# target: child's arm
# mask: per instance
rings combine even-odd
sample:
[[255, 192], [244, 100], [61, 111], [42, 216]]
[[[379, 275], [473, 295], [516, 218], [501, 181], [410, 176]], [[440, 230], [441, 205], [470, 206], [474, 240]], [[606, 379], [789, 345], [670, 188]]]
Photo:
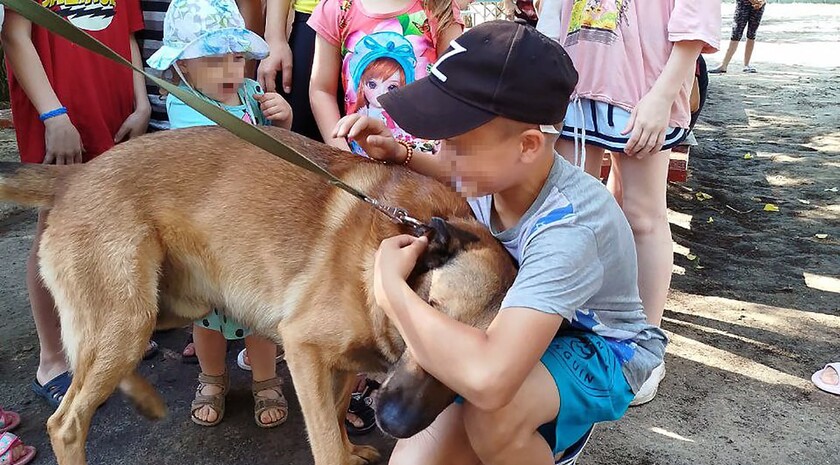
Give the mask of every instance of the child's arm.
[[[145, 77], [141, 74], [135, 71], [133, 74], [133, 84], [135, 101], [134, 112], [128, 116], [114, 137], [114, 142], [118, 143], [144, 134], [147, 130], [151, 112], [151, 106], [149, 101], [145, 83]], [[131, 62], [139, 68], [143, 69], [142, 55], [134, 33], [130, 38]]]
[[291, 129], [293, 115], [291, 107], [285, 99], [279, 94], [272, 92], [266, 92], [266, 93], [253, 95], [259, 104], [264, 116], [275, 126], [287, 129]]
[[512, 307], [501, 310], [486, 332], [457, 321], [426, 303], [406, 284], [405, 278], [411, 271], [428, 243], [426, 239], [403, 235], [384, 240], [376, 256], [374, 287], [377, 302], [387, 313], [405, 340], [412, 356], [423, 369], [482, 410], [496, 410], [508, 404], [513, 398], [536, 365], [561, 326], [563, 319], [559, 314], [552, 314], [521, 307]]
[[[54, 110], [62, 106], [51, 86], [37, 52], [31, 40], [31, 22], [10, 9], [5, 11], [5, 19], [2, 30], [2, 42], [6, 57], [17, 80], [39, 114]], [[66, 164], [81, 163], [83, 150], [80, 136], [67, 114], [63, 114], [44, 121], [46, 149], [44, 164]]]
[[[367, 155], [374, 159], [395, 164], [404, 164], [408, 154], [406, 147], [396, 141], [390, 131], [380, 119], [354, 114], [345, 117], [338, 121], [333, 130], [331, 137], [343, 139], [350, 138], [357, 142], [364, 150]], [[442, 161], [441, 157], [427, 152], [414, 151], [411, 159], [407, 166], [415, 172], [431, 177], [445, 184], [450, 182], [450, 170], [447, 164]]]
[[268, 57], [260, 62], [258, 69], [258, 81], [267, 92], [276, 92], [276, 76], [279, 71], [282, 79], [283, 91], [287, 94], [291, 92], [292, 80], [292, 52], [288, 42], [287, 24], [290, 8], [291, 0], [268, 0], [266, 4], [266, 14], [265, 37], [270, 49], [270, 53]]
[[671, 109], [678, 96], [684, 82], [689, 75], [693, 75], [697, 59], [705, 44], [702, 40], [692, 40], [676, 42], [671, 52], [668, 62], [652, 88], [639, 102], [631, 113], [631, 117], [622, 134], [633, 133], [625, 147], [625, 153], [639, 158], [653, 155], [659, 152], [665, 140]]
[[341, 56], [338, 48], [319, 35], [316, 39], [315, 51], [312, 74], [310, 84], [310, 101], [313, 113], [320, 132], [325, 142], [330, 145], [345, 150], [350, 151], [349, 145], [344, 137], [334, 135], [333, 131], [341, 117], [337, 101], [338, 85], [341, 73]]
[[460, 36], [463, 32], [463, 25], [453, 21], [448, 27], [441, 32], [436, 45], [437, 56], [439, 57], [443, 55], [449, 46], [452, 40]]

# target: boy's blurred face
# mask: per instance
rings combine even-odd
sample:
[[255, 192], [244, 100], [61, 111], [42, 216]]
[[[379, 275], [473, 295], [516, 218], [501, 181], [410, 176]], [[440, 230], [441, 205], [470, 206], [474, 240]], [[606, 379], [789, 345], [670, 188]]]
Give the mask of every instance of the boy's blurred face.
[[545, 139], [538, 129], [530, 129], [525, 125], [501, 118], [496, 118], [488, 123], [461, 135], [442, 141], [440, 155], [444, 162], [448, 162], [451, 170], [453, 184], [461, 195], [472, 197], [498, 193], [520, 184], [526, 179], [533, 166], [529, 161], [531, 157], [523, 153], [538, 144], [541, 150], [551, 153], [551, 148], [546, 148]]
[[208, 97], [222, 103], [229, 104], [238, 104], [238, 90], [245, 80], [245, 70], [246, 60], [243, 54], [225, 54], [225, 55], [179, 60], [178, 64], [191, 86]]

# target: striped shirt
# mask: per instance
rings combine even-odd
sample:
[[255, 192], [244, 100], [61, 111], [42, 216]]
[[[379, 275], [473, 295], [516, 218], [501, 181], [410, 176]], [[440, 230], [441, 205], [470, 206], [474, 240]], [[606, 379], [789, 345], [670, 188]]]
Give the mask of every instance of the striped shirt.
[[[162, 46], [164, 17], [171, 0], [140, 0], [145, 25], [145, 29], [138, 34], [145, 71], [156, 76], [161, 76], [161, 72], [150, 68], [146, 63], [147, 59]], [[169, 129], [169, 123], [166, 111], [165, 98], [160, 95], [160, 88], [155, 84], [147, 79], [146, 86], [152, 110], [149, 125], [150, 131]]]

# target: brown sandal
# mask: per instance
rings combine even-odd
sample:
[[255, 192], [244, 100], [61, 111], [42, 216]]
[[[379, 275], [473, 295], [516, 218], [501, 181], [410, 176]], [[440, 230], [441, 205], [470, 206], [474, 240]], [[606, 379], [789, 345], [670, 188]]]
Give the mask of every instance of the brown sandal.
[[[229, 377], [227, 373], [220, 376], [215, 376], [207, 375], [203, 372], [198, 375], [198, 385], [194, 399], [191, 404], [191, 420], [198, 425], [211, 427], [217, 425], [222, 421], [225, 411], [225, 397], [229, 388]], [[217, 413], [217, 419], [212, 422], [202, 420], [195, 415], [196, 411], [206, 406], [208, 406]], [[201, 393], [204, 388], [209, 385], [221, 386], [222, 390], [219, 394], [205, 395]]]
[[[252, 392], [255, 403], [255, 412], [254, 416], [256, 424], [263, 428], [272, 428], [281, 425], [287, 420], [288, 414], [288, 405], [282, 391], [283, 380], [277, 376], [273, 378], [259, 382], [254, 382], [252, 386]], [[260, 418], [262, 413], [269, 409], [277, 408], [281, 413], [281, 419], [270, 423], [263, 423]], [[276, 399], [268, 398], [258, 395], [258, 393], [265, 390], [273, 390], [280, 396]]]

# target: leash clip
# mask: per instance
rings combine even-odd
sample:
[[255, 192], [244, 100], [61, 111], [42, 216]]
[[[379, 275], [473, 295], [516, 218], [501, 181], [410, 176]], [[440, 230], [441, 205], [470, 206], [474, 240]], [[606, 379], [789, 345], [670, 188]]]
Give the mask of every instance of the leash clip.
[[389, 218], [393, 223], [412, 227], [418, 235], [422, 235], [429, 227], [429, 226], [417, 219], [409, 215], [405, 209], [398, 207], [381, 204], [378, 200], [366, 197], [365, 202], [369, 203], [372, 207], [379, 211]]

